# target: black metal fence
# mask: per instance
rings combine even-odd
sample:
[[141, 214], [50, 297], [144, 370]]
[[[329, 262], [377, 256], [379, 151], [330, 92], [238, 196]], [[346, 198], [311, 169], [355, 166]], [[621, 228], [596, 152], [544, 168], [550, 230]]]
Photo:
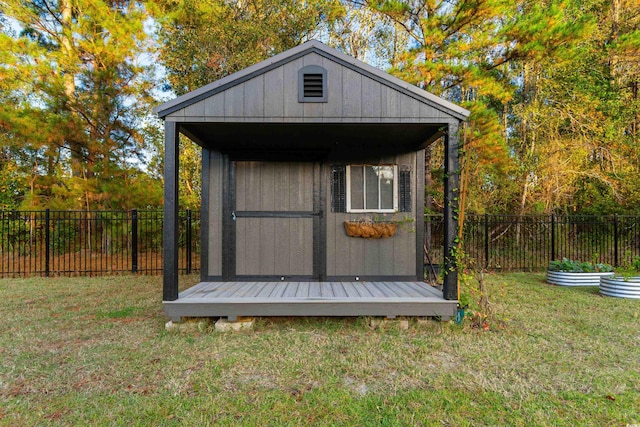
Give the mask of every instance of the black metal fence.
[[[162, 270], [162, 239], [163, 213], [159, 211], [132, 210], [128, 211], [0, 211], [0, 277], [53, 276], [88, 276], [123, 273], [159, 274]], [[188, 210], [180, 213], [179, 230], [179, 268], [181, 273], [199, 272], [199, 240], [200, 219], [198, 213]]]
[[[468, 215], [465, 219], [463, 245], [468, 261], [476, 267], [506, 271], [535, 271], [544, 270], [551, 260], [563, 258], [607, 263], [617, 267], [628, 265], [640, 256], [640, 216], [628, 216], [610, 215], [606, 216], [512, 215]], [[427, 250], [433, 263], [440, 263], [442, 259], [442, 217], [437, 215], [424, 217], [427, 233]]]
[[[0, 211], [0, 277], [53, 276], [88, 276], [123, 273], [161, 274], [162, 270], [162, 237], [163, 215], [161, 211]], [[578, 260], [604, 262], [620, 267], [640, 258], [640, 216], [618, 216], [468, 215], [465, 220], [463, 246], [470, 264], [491, 270], [514, 271], [535, 271], [545, 269], [551, 260], [565, 257]], [[199, 213], [187, 210], [180, 213], [179, 232], [179, 267], [181, 274], [200, 271], [200, 222]], [[426, 247], [425, 264], [439, 265], [442, 261], [443, 220], [441, 215], [425, 215]]]

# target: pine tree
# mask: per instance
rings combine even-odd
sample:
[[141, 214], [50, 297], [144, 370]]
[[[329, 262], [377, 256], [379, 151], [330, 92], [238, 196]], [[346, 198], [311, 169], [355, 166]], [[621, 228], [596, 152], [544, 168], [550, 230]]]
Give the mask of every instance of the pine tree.
[[[9, 85], [1, 93], [0, 119], [4, 136], [20, 148], [24, 169], [28, 170], [32, 184], [25, 206], [53, 206], [88, 209], [118, 207], [133, 201], [126, 201], [132, 183], [140, 175], [135, 158], [144, 151], [144, 142], [139, 129], [140, 118], [147, 114], [152, 99], [150, 93], [153, 86], [143, 55], [150, 40], [145, 27], [148, 14], [140, 3], [124, 1], [80, 0], [1, 0], [0, 10], [16, 22], [17, 30], [5, 26], [0, 37], [1, 64], [0, 81]], [[143, 200], [148, 203], [158, 203], [150, 199]]]

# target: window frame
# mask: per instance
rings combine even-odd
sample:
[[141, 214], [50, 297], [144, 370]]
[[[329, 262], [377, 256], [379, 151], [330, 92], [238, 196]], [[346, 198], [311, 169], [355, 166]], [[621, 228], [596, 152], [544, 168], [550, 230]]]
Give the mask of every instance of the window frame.
[[[348, 164], [346, 167], [346, 213], [397, 213], [399, 205], [399, 192], [398, 187], [399, 183], [398, 164]], [[364, 209], [354, 209], [351, 205], [351, 167], [375, 167], [377, 166], [389, 166], [393, 168], [393, 207], [388, 209], [370, 209], [366, 208], [367, 204], [366, 195], [366, 180], [363, 176], [363, 194], [364, 198], [363, 203]], [[380, 178], [378, 175], [378, 206], [380, 206]]]

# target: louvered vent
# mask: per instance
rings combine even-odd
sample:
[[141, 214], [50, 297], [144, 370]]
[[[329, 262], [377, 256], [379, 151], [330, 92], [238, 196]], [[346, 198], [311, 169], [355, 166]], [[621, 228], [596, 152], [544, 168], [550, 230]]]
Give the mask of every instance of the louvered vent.
[[303, 83], [304, 87], [303, 90], [305, 98], [322, 98], [324, 93], [323, 82], [323, 74], [303, 74]]
[[327, 71], [323, 68], [317, 65], [307, 65], [298, 70], [298, 102], [323, 103], [327, 102]]

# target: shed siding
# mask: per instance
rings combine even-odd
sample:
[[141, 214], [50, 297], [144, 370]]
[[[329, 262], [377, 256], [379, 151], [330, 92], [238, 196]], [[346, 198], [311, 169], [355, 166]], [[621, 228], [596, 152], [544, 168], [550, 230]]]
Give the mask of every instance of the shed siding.
[[[343, 117], [347, 118], [356, 117], [362, 117], [362, 80], [363, 78], [361, 74], [353, 70], [344, 67], [342, 75], [342, 81], [343, 89], [342, 93], [343, 111]], [[332, 80], [331, 76], [328, 76], [328, 81]], [[331, 100], [328, 102], [336, 102], [336, 100]]]
[[327, 118], [336, 118], [336, 121], [342, 121], [337, 119], [343, 117], [343, 105], [341, 101], [343, 90], [343, 73], [344, 67], [337, 63], [328, 59], [324, 58], [322, 65], [327, 71], [327, 78], [328, 102], [323, 104], [323, 115]]
[[224, 102], [225, 93], [221, 92], [200, 102], [205, 104], [205, 117], [209, 117], [214, 118], [224, 117], [225, 113]]
[[222, 196], [222, 185], [223, 155], [217, 152], [209, 151], [209, 166], [208, 177], [209, 181], [208, 208], [209, 215], [208, 246], [208, 266], [207, 270], [209, 276], [218, 276], [222, 275], [222, 207], [223, 203]]
[[[224, 92], [224, 107], [225, 117], [231, 118], [235, 121], [243, 121], [238, 119], [245, 116], [244, 111], [244, 104], [245, 88], [248, 82], [232, 87]], [[254, 94], [247, 94], [251, 98]]]
[[238, 162], [236, 168], [236, 210], [241, 211], [313, 211], [313, 193], [305, 190], [312, 188], [313, 168], [313, 163], [265, 162]]
[[284, 275], [311, 276], [313, 272], [313, 251], [307, 237], [312, 235], [312, 218], [238, 218], [236, 222], [237, 232], [236, 248], [237, 252], [236, 263], [236, 274], [241, 275]]
[[264, 116], [265, 91], [264, 90], [264, 75], [261, 75], [248, 81], [244, 85], [244, 112], [246, 116], [253, 117], [260, 117]]
[[[335, 213], [331, 212], [330, 199], [324, 209], [327, 214], [327, 273], [328, 277], [337, 276], [347, 276], [351, 277], [368, 276], [416, 276], [416, 234], [405, 229], [399, 229], [394, 237], [382, 239], [368, 239], [348, 237], [344, 231], [343, 221], [356, 220], [366, 217], [372, 217], [380, 214], [369, 214]], [[409, 153], [380, 159], [379, 163], [395, 163], [401, 165], [411, 165], [415, 172], [416, 153]], [[412, 190], [411, 194], [413, 211], [397, 214], [398, 219], [407, 216], [415, 218], [416, 195], [417, 191], [416, 172], [411, 174], [412, 184]], [[324, 182], [325, 188], [330, 188], [330, 181]]]
[[368, 78], [362, 78], [362, 115], [365, 117], [382, 117], [381, 94], [382, 94], [383, 86], [372, 79]]
[[284, 65], [284, 79], [285, 83], [284, 88], [284, 95], [283, 99], [284, 103], [284, 116], [287, 121], [294, 119], [299, 119], [303, 118], [303, 110], [304, 104], [299, 102], [298, 95], [298, 70], [304, 66], [304, 62], [303, 58], [299, 58]]
[[235, 172], [236, 198], [236, 211], [238, 215], [236, 222], [236, 274], [243, 276], [281, 275], [286, 276], [311, 276], [313, 272], [313, 218], [297, 218], [241, 217], [242, 213], [253, 212], [259, 215], [282, 212], [313, 212], [313, 163], [272, 162], [237, 162]]
[[267, 117], [284, 117], [284, 67], [279, 67], [264, 74], [264, 82], [265, 86], [268, 90], [268, 96], [265, 92], [264, 107], [265, 105], [264, 114]]
[[[258, 122], [327, 122], [340, 123], [345, 121], [354, 122], [432, 122], [436, 119], [445, 119], [449, 117], [446, 113], [393, 88], [319, 54], [313, 52], [291, 61], [168, 115], [165, 120], [184, 122], [194, 121], [227, 122], [251, 121]], [[327, 102], [315, 103], [300, 103], [298, 99], [298, 70], [307, 65], [319, 65], [327, 70]]]

